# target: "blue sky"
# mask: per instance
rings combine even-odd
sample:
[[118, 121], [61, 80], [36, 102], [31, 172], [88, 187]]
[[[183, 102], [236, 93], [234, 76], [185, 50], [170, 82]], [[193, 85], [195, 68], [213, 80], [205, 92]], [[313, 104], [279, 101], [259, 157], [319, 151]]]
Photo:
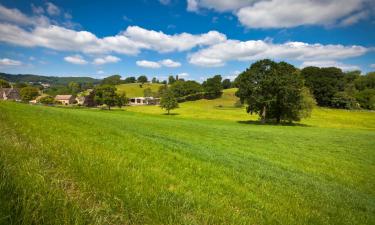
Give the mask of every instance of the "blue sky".
[[90, 76], [99, 78], [114, 74], [125, 76], [146, 74], [150, 78], [154, 76], [164, 80], [168, 75], [179, 75], [188, 79], [201, 80], [216, 73], [230, 78], [247, 68], [254, 61], [264, 58], [269, 58], [279, 61], [284, 60], [301, 68], [308, 65], [340, 67], [344, 70], [360, 69], [364, 72], [375, 70], [375, 33], [374, 0], [346, 0], [344, 5], [342, 0], [311, 1], [307, 0], [153, 0], [128, 1], [58, 0], [14, 1], [0, 0], [0, 72], [64, 76]]

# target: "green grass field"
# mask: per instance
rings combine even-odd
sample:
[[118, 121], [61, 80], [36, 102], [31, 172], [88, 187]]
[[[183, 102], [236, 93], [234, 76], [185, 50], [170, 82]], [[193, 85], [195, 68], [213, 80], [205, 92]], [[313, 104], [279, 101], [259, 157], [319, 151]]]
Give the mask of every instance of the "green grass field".
[[233, 90], [229, 90], [219, 99], [183, 103], [173, 116], [165, 116], [159, 108], [151, 106], [131, 107], [114, 111], [36, 106], [0, 101], [0, 224], [375, 224], [375, 124], [373, 112], [354, 112], [339, 110], [315, 109], [312, 117], [294, 126], [262, 125], [246, 121], [257, 117], [247, 115], [242, 108], [234, 108]]
[[160, 89], [158, 88], [164, 84], [152, 83], [147, 83], [143, 84], [142, 88], [140, 87], [140, 83], [132, 83], [128, 84], [124, 84], [118, 85], [116, 86], [118, 93], [125, 92], [127, 97], [143, 97], [144, 95], [144, 91], [146, 88], [150, 88], [153, 92], [156, 92]]

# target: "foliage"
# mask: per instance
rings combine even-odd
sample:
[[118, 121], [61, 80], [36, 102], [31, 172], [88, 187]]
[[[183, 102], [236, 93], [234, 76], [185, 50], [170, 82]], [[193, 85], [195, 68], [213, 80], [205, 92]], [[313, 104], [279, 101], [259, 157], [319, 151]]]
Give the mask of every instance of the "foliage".
[[155, 77], [153, 77], [151, 82], [154, 83], [159, 83], [159, 80]]
[[332, 106], [332, 99], [336, 93], [344, 90], [345, 81], [343, 72], [339, 68], [331, 67], [327, 68], [311, 67], [306, 67], [301, 71], [301, 75], [304, 77], [306, 86], [309, 87], [315, 98], [319, 106]]
[[29, 86], [25, 83], [21, 82], [17, 82], [14, 86], [14, 87], [19, 89]]
[[44, 76], [28, 74], [16, 74], [18, 75], [12, 74], [0, 73], [0, 79], [4, 79], [10, 82], [17, 83], [37, 83], [41, 82], [42, 83], [47, 83], [53, 85], [68, 85], [71, 81], [82, 84], [83, 83], [90, 83], [97, 84], [101, 81], [100, 80], [89, 77], [62, 77]]
[[222, 88], [224, 89], [228, 89], [232, 87], [232, 83], [230, 79], [224, 79], [222, 82]]
[[176, 80], [174, 76], [170, 75], [168, 78], [168, 84], [171, 85], [176, 82]]
[[360, 91], [362, 91], [366, 89], [375, 89], [375, 72], [369, 72], [371, 73], [367, 73], [365, 76], [361, 76], [359, 77], [354, 81], [356, 89]]
[[375, 110], [375, 89], [366, 89], [361, 91], [357, 93], [356, 93], [355, 97], [358, 102], [362, 108], [366, 109]]
[[124, 106], [128, 104], [129, 100], [126, 96], [126, 94], [127, 93], [123, 92], [119, 95], [117, 95], [116, 99], [116, 103], [115, 103], [119, 108], [123, 108], [121, 107]]
[[149, 88], [145, 88], [144, 91], [144, 95], [142, 96], [146, 97], [150, 97], [154, 96], [154, 93], [153, 93], [151, 88], [147, 87]]
[[73, 95], [77, 95], [81, 90], [81, 88], [79, 84], [75, 82], [70, 82], [68, 85], [68, 87], [70, 91], [71, 94]]
[[142, 88], [141, 88], [139, 83], [132, 83], [128, 84], [124, 84], [118, 85], [116, 86], [118, 93], [125, 92], [126, 92], [127, 97], [131, 98], [132, 97], [139, 97], [144, 96], [144, 90], [148, 88], [150, 88], [151, 89], [153, 93], [157, 93], [159, 89], [159, 87], [164, 86], [163, 84], [153, 83], [146, 83], [142, 85]]
[[20, 94], [22, 101], [27, 102], [36, 98], [39, 94], [39, 89], [38, 89], [34, 87], [31, 87], [27, 86], [29, 87], [25, 87], [20, 90]]
[[136, 78], [134, 77], [129, 77], [125, 78], [125, 79], [123, 83], [135, 83], [136, 82]]
[[177, 80], [177, 81], [173, 83], [170, 87], [171, 90], [174, 96], [178, 98], [179, 97], [187, 96], [188, 95], [198, 93], [203, 91], [203, 89], [201, 85], [198, 82], [194, 81], [187, 81]]
[[104, 85], [117, 85], [121, 83], [121, 76], [119, 75], [113, 75], [108, 77], [107, 77], [102, 80], [101, 84]]
[[137, 82], [143, 84], [148, 82], [148, 80], [147, 76], [143, 75], [142, 75], [137, 78]]
[[222, 79], [221, 75], [215, 75], [214, 77], [210, 78], [203, 82], [202, 86], [203, 86], [205, 93], [206, 91], [206, 96], [210, 99], [216, 98], [221, 96], [223, 87], [221, 83]]
[[5, 81], [7, 80], [0, 79], [0, 88], [10, 88], [11, 87], [9, 83], [10, 82]]
[[50, 105], [55, 103], [55, 100], [53, 96], [46, 95], [48, 96], [44, 96], [39, 99], [39, 103], [45, 104], [46, 105]]
[[168, 115], [170, 114], [170, 110], [172, 110], [179, 107], [177, 100], [174, 96], [173, 92], [169, 89], [167, 89], [164, 93], [161, 98], [160, 105], [161, 108], [166, 110]]
[[343, 92], [336, 92], [331, 101], [332, 107], [336, 108], [349, 109], [358, 109], [359, 107], [359, 105], [355, 98], [349, 95], [347, 92], [343, 91]]
[[276, 120], [278, 123], [283, 120], [288, 121], [299, 121], [307, 113], [299, 113], [303, 110], [308, 110], [303, 103], [303, 80], [294, 66], [284, 62], [277, 63], [267, 59], [252, 63], [251, 67], [237, 77], [237, 82], [239, 86], [236, 96], [240, 98], [241, 102], [247, 104], [247, 112], [259, 114], [263, 122], [270, 120]]
[[106, 104], [105, 105], [108, 107], [109, 111], [111, 107], [115, 106], [118, 101], [118, 96], [116, 93], [116, 89], [114, 86], [110, 85], [100, 85], [102, 86], [97, 86], [95, 89], [95, 102], [100, 105]]

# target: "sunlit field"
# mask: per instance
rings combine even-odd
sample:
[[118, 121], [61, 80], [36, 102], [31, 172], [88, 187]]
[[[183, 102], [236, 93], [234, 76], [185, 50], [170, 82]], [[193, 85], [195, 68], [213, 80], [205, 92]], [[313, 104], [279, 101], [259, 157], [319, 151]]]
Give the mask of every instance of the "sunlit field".
[[143, 87], [139, 86], [142, 84], [138, 83], [128, 83], [130, 84], [125, 84], [117, 85], [116, 87], [118, 92], [120, 93], [125, 92], [127, 97], [143, 97], [144, 95], [144, 90], [148, 88], [149, 88], [153, 91], [151, 92], [157, 92], [160, 86], [164, 85], [163, 84], [155, 83], [146, 83], [141, 86]]
[[[257, 118], [247, 115], [242, 108], [233, 108], [233, 91], [229, 91], [219, 100], [203, 100], [181, 104], [181, 108], [175, 111], [176, 115], [167, 116], [157, 107], [130, 107], [112, 110], [82, 109], [36, 106], [0, 101], [0, 224], [375, 224], [375, 147], [374, 117], [371, 112], [352, 112], [339, 110], [317, 109], [313, 111], [313, 117], [293, 126], [261, 125], [247, 121]], [[144, 113], [131, 112], [142, 109]]]

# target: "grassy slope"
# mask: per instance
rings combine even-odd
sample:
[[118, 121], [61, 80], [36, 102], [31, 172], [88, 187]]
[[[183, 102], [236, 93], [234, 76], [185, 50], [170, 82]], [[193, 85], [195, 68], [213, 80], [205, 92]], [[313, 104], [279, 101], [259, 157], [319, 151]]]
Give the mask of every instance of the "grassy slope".
[[[56, 108], [0, 102], [0, 201], [1, 213], [0, 224], [47, 224], [200, 224], [375, 224], [375, 151], [375, 132], [364, 129], [345, 129], [291, 126], [251, 125], [222, 120], [179, 118], [175, 116], [151, 115], [119, 111], [105, 111]], [[363, 118], [361, 113], [350, 113], [355, 118]], [[350, 123], [357, 127], [358, 123]]]
[[[237, 108], [233, 106], [237, 100], [234, 94], [237, 89], [225, 89], [222, 98], [211, 100], [201, 100], [181, 103], [179, 108], [172, 111], [176, 117], [189, 118], [196, 118], [220, 120], [241, 121], [258, 120], [258, 115], [245, 114], [245, 107]], [[311, 118], [304, 119], [299, 123], [309, 126], [343, 128], [353, 128], [370, 129], [375, 130], [375, 113], [368, 111], [358, 111], [356, 112], [345, 110], [322, 108], [317, 107], [313, 111]], [[127, 111], [138, 112], [150, 114], [162, 114], [165, 112], [158, 106], [136, 106], [126, 108]]]
[[127, 97], [143, 97], [144, 95], [144, 89], [149, 88], [154, 92], [157, 92], [160, 86], [162, 86], [162, 84], [152, 83], [147, 83], [142, 86], [142, 88], [141, 88], [139, 83], [132, 83], [130, 84], [125, 84], [117, 85], [116, 87], [118, 90], [118, 92], [126, 92]]

